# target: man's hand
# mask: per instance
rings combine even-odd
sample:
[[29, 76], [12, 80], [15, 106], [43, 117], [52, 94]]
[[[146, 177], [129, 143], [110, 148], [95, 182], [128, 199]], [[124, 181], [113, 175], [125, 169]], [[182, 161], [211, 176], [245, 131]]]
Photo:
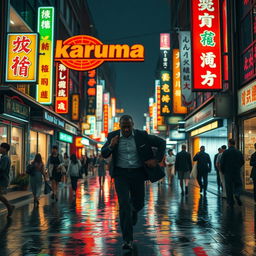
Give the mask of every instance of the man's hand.
[[150, 159], [146, 161], [145, 160], [145, 164], [150, 168], [153, 168], [157, 166], [158, 163], [156, 159]]
[[111, 139], [110, 147], [113, 149], [118, 143], [119, 139], [119, 135], [117, 135]]

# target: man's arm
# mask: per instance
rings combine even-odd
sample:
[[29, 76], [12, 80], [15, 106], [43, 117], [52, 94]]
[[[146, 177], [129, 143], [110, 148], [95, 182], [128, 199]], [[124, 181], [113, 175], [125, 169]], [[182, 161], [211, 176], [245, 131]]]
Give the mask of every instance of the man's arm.
[[253, 153], [250, 160], [250, 166], [254, 166], [252, 167], [256, 166], [256, 154], [254, 153]]
[[148, 135], [148, 137], [150, 145], [157, 148], [156, 159], [159, 161], [157, 162], [161, 162], [164, 156], [166, 147], [166, 141], [159, 137], [154, 135]]
[[8, 165], [8, 157], [3, 157], [0, 162], [0, 172], [3, 172], [7, 169]]
[[102, 146], [101, 153], [103, 158], [107, 158], [111, 155], [113, 150], [110, 148], [110, 143], [111, 141], [109, 137], [108, 137], [106, 142], [103, 147]]
[[199, 153], [198, 153], [194, 156], [193, 161], [198, 161], [199, 155]]

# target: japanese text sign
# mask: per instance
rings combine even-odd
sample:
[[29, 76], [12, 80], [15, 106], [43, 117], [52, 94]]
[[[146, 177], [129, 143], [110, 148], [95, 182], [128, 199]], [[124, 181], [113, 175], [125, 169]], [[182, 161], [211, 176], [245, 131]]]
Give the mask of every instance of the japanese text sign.
[[155, 104], [156, 109], [155, 112], [156, 110], [155, 116], [156, 114], [156, 126], [155, 130], [157, 130], [157, 126], [163, 124], [163, 117], [161, 115], [161, 89], [160, 80], [155, 80], [155, 100], [156, 106]]
[[168, 71], [162, 71], [160, 72], [161, 90], [160, 101], [161, 111], [161, 115], [163, 116], [167, 116], [171, 114], [171, 79], [170, 72]]
[[108, 132], [109, 122], [108, 118], [109, 120], [109, 106], [108, 104], [104, 104], [103, 107], [104, 118], [103, 123], [103, 131], [107, 137]]
[[239, 90], [238, 93], [238, 114], [241, 114], [247, 111], [254, 109], [256, 109], [256, 81], [253, 81], [253, 82]]
[[80, 105], [79, 98], [79, 94], [72, 94], [72, 121], [79, 121], [79, 108], [80, 110], [79, 105]]
[[54, 7], [38, 7], [38, 33], [40, 34], [39, 47], [39, 66], [38, 73], [39, 71], [37, 90], [37, 101], [43, 104], [48, 104], [48, 105], [52, 103], [53, 83], [52, 77], [53, 73], [53, 47], [54, 25]]
[[67, 114], [69, 111], [68, 107], [68, 103], [69, 85], [68, 87], [69, 81], [69, 69], [66, 67], [61, 63], [56, 63], [56, 94], [55, 111], [56, 113]]
[[97, 86], [96, 90], [97, 88], [96, 106], [96, 120], [98, 121], [102, 121], [103, 117], [103, 86], [101, 85], [97, 85]]
[[221, 90], [222, 88], [221, 46], [220, 29], [220, 11], [219, 0], [191, 0], [192, 11], [191, 9], [192, 17], [192, 49], [193, 57], [192, 61], [193, 73], [193, 90], [198, 91], [202, 91]]
[[180, 54], [179, 49], [173, 49], [173, 113], [178, 114], [183, 114], [187, 113], [187, 108], [183, 106], [182, 105], [181, 85], [180, 80]]
[[187, 107], [191, 107], [193, 104], [192, 82], [191, 67], [191, 38], [190, 31], [181, 31], [179, 34], [179, 39], [180, 55], [180, 59], [181, 87], [182, 102], [182, 106]]
[[18, 34], [14, 33], [7, 34], [7, 45], [6, 78], [6, 82], [36, 82], [37, 74], [37, 59], [38, 37], [38, 33], [22, 33]]
[[170, 34], [168, 33], [161, 33], [160, 36], [160, 50], [161, 66], [164, 70], [169, 69], [169, 65], [170, 43]]
[[96, 71], [95, 69], [87, 72], [86, 86], [87, 90], [87, 115], [95, 115], [96, 113], [96, 95], [97, 95], [96, 91], [97, 87], [96, 88], [97, 82], [97, 78]]

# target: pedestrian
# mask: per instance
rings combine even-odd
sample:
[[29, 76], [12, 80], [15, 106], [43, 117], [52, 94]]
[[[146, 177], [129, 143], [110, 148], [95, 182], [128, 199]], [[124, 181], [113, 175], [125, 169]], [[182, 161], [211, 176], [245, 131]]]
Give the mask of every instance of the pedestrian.
[[52, 148], [52, 150], [51, 154], [48, 159], [46, 167], [48, 169], [48, 173], [51, 181], [52, 187], [52, 193], [51, 198], [56, 201], [58, 201], [58, 185], [61, 180], [62, 176], [63, 169], [64, 167], [63, 162], [64, 164], [62, 155], [58, 153], [58, 146], [54, 145]]
[[187, 196], [188, 192], [188, 185], [190, 177], [190, 173], [192, 170], [192, 161], [190, 153], [186, 151], [186, 145], [182, 145], [182, 151], [177, 154], [175, 162], [175, 169], [178, 174], [178, 179], [180, 180], [181, 194], [184, 195], [184, 188], [183, 184], [185, 183], [185, 193]]
[[[212, 172], [211, 171], [211, 160], [209, 154], [208, 155], [205, 151], [205, 147], [203, 146], [200, 147], [200, 152], [199, 152], [194, 156], [193, 161], [197, 161], [197, 180], [200, 187], [200, 193], [203, 192], [205, 196], [207, 194], [208, 178], [208, 173]], [[202, 181], [203, 179], [203, 183]]]
[[176, 158], [174, 154], [173, 153], [173, 149], [169, 149], [168, 152], [168, 153], [165, 160], [166, 166], [166, 170], [168, 178], [168, 184], [170, 185], [172, 184], [173, 178], [175, 174], [175, 160]]
[[9, 184], [9, 178], [10, 168], [11, 164], [10, 159], [8, 155], [8, 151], [10, 150], [10, 145], [7, 143], [1, 143], [0, 148], [0, 152], [1, 156], [0, 161], [0, 200], [6, 207], [8, 211], [7, 217], [11, 217], [12, 214], [14, 210], [15, 206], [10, 204], [6, 197], [3, 195], [7, 193], [7, 188]]
[[62, 174], [62, 179], [65, 186], [67, 183], [67, 171], [70, 161], [69, 157], [67, 153], [64, 153], [63, 163], [64, 167], [63, 170], [64, 172]]
[[88, 174], [88, 159], [87, 155], [83, 155], [81, 160], [81, 164], [82, 166], [81, 168], [83, 175], [84, 173], [87, 178]]
[[239, 206], [243, 205], [241, 199], [240, 201], [240, 196], [242, 189], [241, 168], [244, 164], [244, 159], [242, 154], [239, 150], [235, 148], [235, 142], [233, 139], [229, 139], [228, 144], [228, 149], [224, 151], [221, 157], [221, 171], [224, 173], [226, 189], [227, 198], [227, 202], [229, 207], [233, 207], [234, 203], [235, 203], [234, 199], [234, 195]]
[[[123, 115], [119, 120], [120, 130], [109, 133], [107, 140], [101, 151], [104, 158], [108, 158], [111, 154], [112, 156], [113, 171], [112, 169], [119, 205], [119, 213], [121, 229], [124, 243], [121, 248], [131, 250], [133, 247], [133, 225], [136, 225], [139, 211], [144, 207], [144, 195], [145, 197], [144, 185], [145, 179], [148, 179], [155, 169], [160, 171], [158, 168], [158, 162], [161, 162], [164, 156], [166, 146], [166, 142], [161, 138], [156, 136], [148, 135], [146, 131], [142, 131], [135, 129], [132, 117], [128, 115]], [[152, 147], [157, 147], [158, 151], [155, 158], [153, 157]], [[163, 178], [159, 176], [158, 179]]]
[[[256, 204], [256, 152], [255, 152], [251, 155], [250, 160], [250, 166], [252, 166], [251, 174], [250, 176], [253, 181], [254, 191], [254, 201]], [[256, 149], [256, 142], [254, 145], [255, 151]]]
[[219, 169], [217, 166], [217, 159], [218, 155], [222, 152], [221, 148], [218, 148], [218, 152], [219, 153], [215, 154], [214, 159], [214, 166], [216, 173], [217, 183], [218, 191], [220, 190], [221, 184], [220, 178]]
[[226, 198], [226, 187], [224, 174], [221, 169], [221, 158], [224, 151], [226, 150], [227, 146], [225, 145], [224, 144], [221, 148], [221, 152], [218, 156], [216, 162], [217, 167], [219, 171], [220, 178], [222, 190], [222, 197], [225, 198]]
[[38, 206], [39, 204], [39, 199], [41, 194], [43, 181], [43, 176], [45, 181], [45, 170], [41, 155], [40, 153], [36, 154], [34, 159], [31, 164], [32, 171], [30, 174], [30, 185], [34, 199], [34, 206]]
[[81, 164], [80, 160], [78, 160], [75, 154], [72, 154], [70, 158], [70, 163], [68, 168], [68, 172], [67, 172], [70, 177], [71, 181], [72, 191], [73, 189], [73, 194], [75, 197], [76, 193], [77, 187], [77, 182], [80, 177], [81, 173]]
[[106, 173], [105, 166], [106, 166], [106, 162], [102, 156], [103, 155], [99, 155], [98, 166], [98, 170], [99, 184], [101, 189], [103, 185], [104, 185]]

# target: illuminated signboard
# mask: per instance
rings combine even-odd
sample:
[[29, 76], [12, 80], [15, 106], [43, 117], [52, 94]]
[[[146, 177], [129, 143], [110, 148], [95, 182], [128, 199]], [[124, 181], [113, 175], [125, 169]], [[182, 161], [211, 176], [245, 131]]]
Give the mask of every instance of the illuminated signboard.
[[201, 91], [222, 90], [222, 74], [221, 59], [220, 16], [220, 11], [219, 0], [191, 0], [192, 12], [192, 49], [193, 57], [192, 61], [193, 73], [193, 90], [197, 91]]
[[70, 135], [62, 132], [59, 132], [59, 140], [62, 141], [70, 143], [73, 143], [73, 136]]
[[40, 36], [39, 45], [39, 66], [38, 70], [39, 74], [38, 76], [37, 95], [37, 101], [43, 104], [52, 104], [53, 82], [52, 76], [53, 74], [53, 54], [54, 20], [54, 7], [38, 7], [38, 28], [37, 30]]
[[161, 89], [160, 80], [155, 80], [155, 95], [156, 111], [157, 125], [162, 125], [163, 123], [163, 117], [161, 115]]
[[171, 114], [171, 79], [170, 72], [168, 71], [162, 71], [160, 72], [161, 84], [161, 94], [160, 98], [161, 106], [161, 115], [163, 116], [167, 116]]
[[72, 116], [71, 114], [72, 118], [72, 121], [79, 121], [79, 108], [80, 110], [79, 106], [80, 108], [79, 94], [72, 94]]
[[86, 81], [87, 85], [87, 115], [95, 115], [96, 113], [96, 89], [97, 79], [96, 70], [91, 70], [87, 72], [87, 77]]
[[68, 100], [69, 88], [69, 70], [64, 65], [60, 63], [56, 63], [56, 93], [55, 112], [58, 113], [65, 114], [69, 112], [68, 110], [68, 106], [69, 98]]
[[115, 117], [116, 113], [116, 98], [111, 98], [111, 105], [112, 117]]
[[180, 54], [179, 49], [173, 49], [173, 113], [178, 114], [183, 114], [187, 113], [187, 108], [183, 106], [182, 105], [181, 85], [180, 80]]
[[90, 129], [88, 130], [86, 130], [84, 131], [85, 135], [93, 135], [95, 133], [96, 127], [96, 117], [91, 115], [88, 115], [87, 117], [87, 121], [90, 125]]
[[109, 45], [104, 44], [99, 40], [91, 36], [85, 35], [77, 35], [79, 36], [74, 36], [64, 41], [62, 40], [57, 40], [56, 43], [55, 60], [62, 62], [66, 66], [71, 69], [81, 71], [86, 71], [94, 69], [101, 65], [105, 61], [144, 61], [144, 46], [140, 44], [136, 44], [131, 46], [125, 44]]
[[104, 104], [103, 107], [104, 118], [103, 123], [103, 131], [107, 137], [108, 132], [109, 122], [108, 118], [109, 120], [109, 106], [108, 104]]
[[170, 34], [168, 33], [161, 33], [160, 36], [160, 47], [161, 63], [162, 61], [161, 65], [164, 70], [169, 69], [169, 63], [170, 55], [169, 57], [170, 51]]
[[103, 117], [103, 86], [101, 85], [97, 85], [96, 92], [97, 90], [96, 105], [96, 117], [97, 121], [102, 121]]
[[5, 82], [36, 82], [37, 72], [37, 57], [38, 39], [38, 35], [35, 33], [21, 33], [17, 34], [15, 33], [11, 33], [7, 35], [7, 53], [6, 60], [7, 58], [6, 65], [6, 75]]
[[191, 36], [190, 31], [182, 31], [180, 32], [179, 33], [179, 39], [180, 55], [180, 59], [181, 87], [182, 102], [182, 106], [187, 107], [192, 107], [193, 103], [192, 81], [191, 64]]

